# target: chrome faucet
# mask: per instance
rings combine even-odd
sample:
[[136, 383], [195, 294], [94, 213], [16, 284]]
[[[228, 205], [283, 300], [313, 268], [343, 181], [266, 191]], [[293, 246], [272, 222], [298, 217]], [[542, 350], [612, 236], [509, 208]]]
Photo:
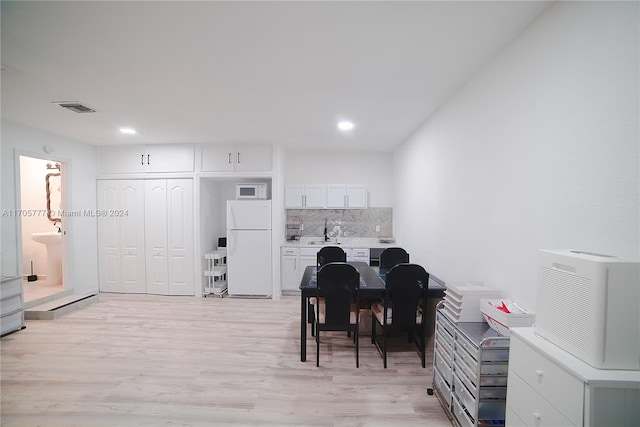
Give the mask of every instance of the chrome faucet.
[[327, 232], [327, 220], [325, 217], [324, 228], [324, 240], [325, 242], [329, 241], [329, 238]]

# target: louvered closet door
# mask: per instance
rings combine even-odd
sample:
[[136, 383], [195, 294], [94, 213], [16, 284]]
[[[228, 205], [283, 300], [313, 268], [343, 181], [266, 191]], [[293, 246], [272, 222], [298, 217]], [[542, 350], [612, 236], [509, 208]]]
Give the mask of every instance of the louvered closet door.
[[195, 295], [193, 242], [194, 229], [193, 218], [193, 182], [189, 179], [167, 179], [167, 218], [169, 295]]
[[167, 256], [167, 191], [165, 179], [154, 179], [150, 180], [145, 180], [145, 236], [147, 293], [156, 294], [169, 295], [169, 290]]
[[97, 204], [98, 214], [99, 285], [102, 292], [146, 293], [144, 246], [144, 186], [142, 181], [136, 180], [106, 180], [97, 182], [98, 199]]

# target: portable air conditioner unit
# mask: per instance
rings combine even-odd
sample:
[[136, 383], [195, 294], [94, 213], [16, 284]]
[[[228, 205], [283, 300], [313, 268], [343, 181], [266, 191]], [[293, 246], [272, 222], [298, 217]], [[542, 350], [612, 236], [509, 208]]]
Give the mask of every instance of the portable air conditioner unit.
[[640, 370], [640, 265], [638, 261], [591, 253], [568, 250], [539, 250], [538, 291], [536, 309], [535, 332], [574, 356], [599, 369]]

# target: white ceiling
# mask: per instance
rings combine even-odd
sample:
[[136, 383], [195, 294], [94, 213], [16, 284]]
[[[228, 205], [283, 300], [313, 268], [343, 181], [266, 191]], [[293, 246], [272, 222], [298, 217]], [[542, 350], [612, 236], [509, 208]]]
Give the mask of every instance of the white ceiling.
[[[419, 127], [476, 72], [529, 25], [548, 6], [549, 2], [426, 2], [214, 2], [210, 1], [66, 2], [2, 1], [2, 118], [94, 145], [138, 143], [223, 143], [266, 142], [303, 149], [391, 150]], [[56, 106], [54, 101], [77, 101], [98, 111], [93, 114], [78, 114]], [[357, 127], [348, 134], [337, 131], [336, 122], [344, 117], [352, 120]], [[130, 137], [117, 132], [120, 126], [133, 126], [139, 133]]]

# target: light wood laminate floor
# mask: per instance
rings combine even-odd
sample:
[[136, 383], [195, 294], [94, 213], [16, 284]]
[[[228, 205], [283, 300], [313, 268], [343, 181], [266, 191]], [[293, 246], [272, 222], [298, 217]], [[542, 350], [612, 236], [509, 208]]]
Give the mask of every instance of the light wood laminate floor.
[[315, 341], [308, 337], [308, 362], [299, 362], [299, 297], [288, 296], [278, 300], [177, 297], [147, 295], [101, 294], [99, 302], [59, 319], [50, 321], [27, 321], [27, 328], [1, 339], [1, 426], [207, 426], [215, 425], [332, 426], [452, 426], [435, 396], [427, 396], [426, 390], [431, 384], [431, 355], [426, 369], [421, 368], [416, 351], [394, 352], [389, 355], [389, 369], [383, 369], [381, 357], [367, 336], [361, 338], [360, 369], [355, 368], [354, 347], [344, 333], [322, 334], [321, 367], [315, 367]]

